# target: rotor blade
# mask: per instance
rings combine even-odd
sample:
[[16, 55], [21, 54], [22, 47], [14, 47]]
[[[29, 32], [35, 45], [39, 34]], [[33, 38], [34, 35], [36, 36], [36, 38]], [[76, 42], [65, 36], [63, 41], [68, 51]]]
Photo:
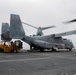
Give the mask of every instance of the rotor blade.
[[72, 19], [74, 20], [71, 20], [63, 23], [65, 24], [72, 23], [72, 22], [76, 22], [76, 19]]
[[41, 27], [42, 30], [45, 30], [51, 28], [55, 28], [57, 26], [53, 25], [52, 26], [44, 27], [45, 28]]
[[23, 22], [22, 23], [32, 27], [36, 29], [38, 29], [38, 28], [30, 24]]

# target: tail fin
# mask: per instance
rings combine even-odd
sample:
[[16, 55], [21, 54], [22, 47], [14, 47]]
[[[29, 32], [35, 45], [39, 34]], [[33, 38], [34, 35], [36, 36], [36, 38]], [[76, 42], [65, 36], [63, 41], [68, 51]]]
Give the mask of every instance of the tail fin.
[[6, 31], [10, 31], [10, 28], [8, 23], [2, 23], [2, 34], [8, 32]]
[[1, 34], [1, 40], [3, 40], [10, 41], [11, 39], [10, 37], [9, 39], [9, 34], [10, 28], [8, 23], [2, 23], [2, 27]]
[[22, 39], [25, 35], [24, 29], [23, 29], [21, 21], [19, 15], [13, 14], [11, 14], [10, 19], [10, 37], [16, 39]]

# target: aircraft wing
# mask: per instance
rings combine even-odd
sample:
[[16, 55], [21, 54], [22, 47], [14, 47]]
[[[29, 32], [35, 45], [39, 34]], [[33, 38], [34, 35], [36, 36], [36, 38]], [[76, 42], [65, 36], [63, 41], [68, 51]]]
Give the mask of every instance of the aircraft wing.
[[72, 31], [70, 31], [57, 34], [56, 33], [54, 37], [58, 37], [70, 35], [76, 34], [76, 30]]

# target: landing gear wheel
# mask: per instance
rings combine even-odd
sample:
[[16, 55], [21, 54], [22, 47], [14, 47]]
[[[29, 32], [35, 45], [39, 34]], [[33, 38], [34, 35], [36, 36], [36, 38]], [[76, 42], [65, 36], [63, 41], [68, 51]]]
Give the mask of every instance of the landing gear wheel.
[[16, 53], [18, 53], [18, 50], [16, 50]]
[[40, 49], [40, 52], [44, 52], [44, 49]]
[[69, 49], [69, 51], [72, 51], [72, 49]]
[[14, 51], [14, 49], [12, 49], [11, 52], [12, 54]]
[[30, 50], [32, 50], [32, 45], [30, 45]]
[[52, 48], [52, 52], [56, 52], [56, 49]]
[[3, 53], [5, 51], [2, 49], [0, 49], [0, 53]]

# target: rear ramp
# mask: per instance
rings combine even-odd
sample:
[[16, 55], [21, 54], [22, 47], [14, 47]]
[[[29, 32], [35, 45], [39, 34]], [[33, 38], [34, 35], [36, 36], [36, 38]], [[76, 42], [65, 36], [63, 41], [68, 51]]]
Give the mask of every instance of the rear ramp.
[[10, 16], [10, 38], [18, 39], [22, 39], [25, 35], [25, 33], [19, 16], [20, 15], [12, 14]]

